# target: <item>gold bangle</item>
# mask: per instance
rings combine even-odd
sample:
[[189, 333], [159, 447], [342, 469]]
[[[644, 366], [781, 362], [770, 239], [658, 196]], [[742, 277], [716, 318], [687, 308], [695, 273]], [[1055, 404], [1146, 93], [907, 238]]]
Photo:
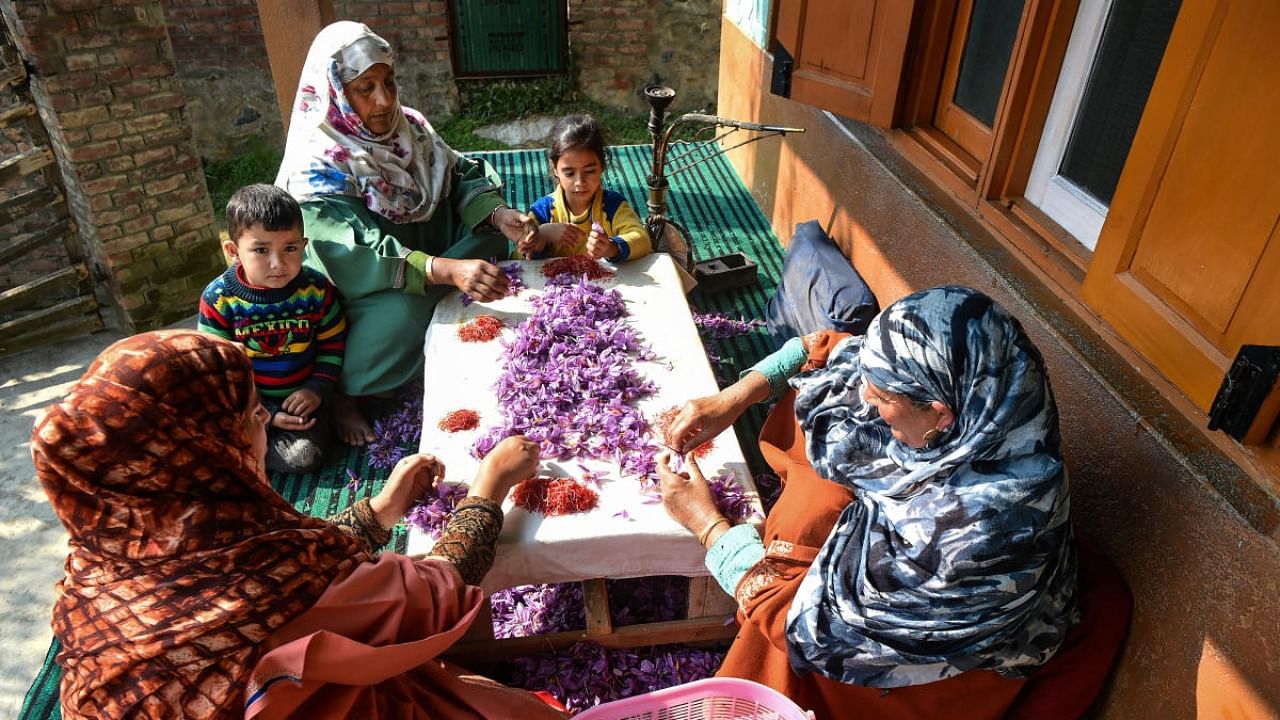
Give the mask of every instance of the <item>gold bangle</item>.
[[720, 516], [704, 529], [698, 536], [699, 543], [705, 547], [707, 539], [715, 528], [722, 523], [729, 524], [728, 520]]

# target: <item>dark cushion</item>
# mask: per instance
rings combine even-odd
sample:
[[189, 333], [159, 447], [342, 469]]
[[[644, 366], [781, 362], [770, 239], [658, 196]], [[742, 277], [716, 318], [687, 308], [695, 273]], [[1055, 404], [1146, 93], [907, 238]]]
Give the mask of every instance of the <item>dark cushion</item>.
[[862, 334], [879, 310], [876, 299], [857, 271], [815, 220], [799, 224], [788, 246], [780, 282], [768, 305], [766, 315], [767, 329], [774, 344], [779, 347], [789, 339], [823, 329], [830, 329], [853, 334]]

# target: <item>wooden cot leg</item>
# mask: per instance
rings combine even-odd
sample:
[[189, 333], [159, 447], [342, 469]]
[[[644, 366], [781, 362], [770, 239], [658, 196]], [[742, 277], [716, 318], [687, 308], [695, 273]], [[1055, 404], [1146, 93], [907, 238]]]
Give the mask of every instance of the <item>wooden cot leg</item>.
[[718, 616], [732, 616], [737, 610], [736, 604], [733, 598], [725, 593], [716, 581], [709, 576], [689, 577], [689, 588], [687, 602], [687, 618], [691, 619]]
[[608, 602], [606, 583], [601, 577], [582, 581], [586, 614], [586, 631], [589, 638], [596, 638], [613, 634], [613, 629]]

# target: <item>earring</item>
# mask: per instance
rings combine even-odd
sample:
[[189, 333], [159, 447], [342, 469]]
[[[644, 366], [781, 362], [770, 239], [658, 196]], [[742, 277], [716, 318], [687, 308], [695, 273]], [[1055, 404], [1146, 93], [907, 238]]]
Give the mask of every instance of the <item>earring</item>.
[[926, 446], [931, 446], [938, 437], [940, 436], [941, 432], [937, 427], [934, 427], [924, 433], [922, 438]]

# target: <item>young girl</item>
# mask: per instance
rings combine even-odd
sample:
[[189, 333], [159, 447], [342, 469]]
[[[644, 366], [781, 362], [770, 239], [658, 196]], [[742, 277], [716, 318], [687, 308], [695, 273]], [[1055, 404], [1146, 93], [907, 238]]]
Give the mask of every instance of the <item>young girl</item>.
[[570, 115], [561, 119], [552, 130], [548, 157], [557, 186], [554, 192], [537, 201], [529, 211], [541, 226], [517, 244], [517, 252], [529, 259], [583, 255], [620, 262], [638, 258], [651, 253], [651, 240], [643, 223], [621, 194], [602, 188], [602, 176], [606, 168], [606, 149], [601, 128], [591, 115]]

